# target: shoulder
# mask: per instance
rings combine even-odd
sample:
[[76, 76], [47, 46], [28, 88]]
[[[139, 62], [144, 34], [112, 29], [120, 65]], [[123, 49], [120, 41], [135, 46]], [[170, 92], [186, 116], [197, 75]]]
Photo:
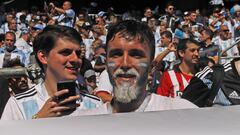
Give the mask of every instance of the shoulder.
[[0, 49], [0, 53], [4, 53], [4, 47], [1, 47]]
[[195, 77], [202, 79], [205, 78], [208, 74], [213, 72], [213, 70], [208, 66], [206, 66], [203, 70], [195, 74]]
[[17, 100], [22, 100], [20, 99], [31, 97], [37, 94], [37, 91], [35, 87], [33, 87], [28, 90], [22, 93], [17, 94], [14, 96], [16, 99]]
[[99, 98], [93, 95], [82, 93], [81, 96], [82, 94], [82, 99], [80, 104], [81, 104], [79, 108], [84, 110], [86, 109], [90, 109], [97, 108], [103, 104], [102, 100]]
[[15, 97], [11, 96], [8, 101], [5, 107], [2, 115], [1, 120], [19, 120], [24, 119], [24, 118], [20, 110]]
[[230, 62], [227, 62], [223, 64], [224, 70], [226, 72], [232, 69], [232, 66]]
[[159, 106], [162, 110], [180, 109], [193, 108], [198, 108], [197, 106], [187, 100], [178, 98], [171, 98], [158, 95], [154, 94], [152, 94], [151, 100], [154, 100], [155, 104]]

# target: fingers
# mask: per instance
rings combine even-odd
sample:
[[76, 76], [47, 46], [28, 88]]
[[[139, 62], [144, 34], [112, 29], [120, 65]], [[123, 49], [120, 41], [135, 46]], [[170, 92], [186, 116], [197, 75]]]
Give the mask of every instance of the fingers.
[[59, 102], [58, 105], [62, 105], [72, 101], [75, 101], [79, 99], [81, 97], [78, 95], [74, 96], [71, 96]]
[[69, 92], [69, 90], [67, 89], [62, 89], [64, 90], [57, 91], [51, 99], [53, 100], [51, 101], [57, 101], [54, 99], [57, 99], [57, 97], [61, 96]]

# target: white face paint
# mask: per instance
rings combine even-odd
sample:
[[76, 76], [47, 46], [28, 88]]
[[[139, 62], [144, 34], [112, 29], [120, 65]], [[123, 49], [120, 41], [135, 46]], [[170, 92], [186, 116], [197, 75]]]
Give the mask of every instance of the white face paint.
[[112, 62], [108, 62], [107, 65], [107, 66], [111, 68], [116, 66], [116, 64]]

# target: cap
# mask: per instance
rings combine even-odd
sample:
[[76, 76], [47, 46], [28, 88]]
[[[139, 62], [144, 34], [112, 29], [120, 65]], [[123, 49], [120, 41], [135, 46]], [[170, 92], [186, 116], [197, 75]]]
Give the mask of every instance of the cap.
[[45, 27], [41, 24], [36, 24], [33, 28], [37, 30], [43, 30], [44, 28]]
[[238, 5], [234, 5], [230, 10], [230, 14], [231, 12], [232, 14], [237, 12], [240, 11], [240, 5], [236, 4]]
[[88, 22], [84, 22], [81, 27], [86, 29], [90, 29], [91, 28], [91, 24]]
[[97, 14], [99, 17], [103, 17], [104, 16], [106, 12], [102, 11], [101, 11]]
[[21, 34], [26, 34], [30, 33], [29, 29], [24, 27], [25, 28], [21, 28], [21, 30], [20, 28]]
[[88, 78], [92, 76], [95, 76], [95, 71], [91, 69], [87, 70], [84, 74], [84, 78]]
[[185, 11], [184, 14], [184, 16], [189, 16], [191, 14], [187, 11]]
[[179, 39], [184, 39], [189, 37], [185, 34], [187, 33], [185, 33], [181, 30], [180, 29], [176, 29], [174, 33], [174, 37], [175, 37]]

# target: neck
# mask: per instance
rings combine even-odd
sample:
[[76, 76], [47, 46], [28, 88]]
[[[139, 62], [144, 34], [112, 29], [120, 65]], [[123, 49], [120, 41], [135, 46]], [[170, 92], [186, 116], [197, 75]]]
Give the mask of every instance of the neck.
[[183, 62], [179, 65], [179, 69], [180, 69], [182, 73], [189, 75], [193, 75], [196, 71], [195, 69], [195, 65], [194, 64], [188, 65], [187, 63]]
[[118, 101], [117, 102], [115, 98], [114, 97], [111, 103], [112, 107], [112, 112], [114, 113], [129, 112], [133, 112], [140, 107], [147, 95], [147, 91], [144, 89], [141, 95], [139, 95], [137, 99], [133, 100], [129, 103], [122, 103]]
[[49, 96], [53, 96], [56, 91], [57, 93], [57, 80], [54, 78], [48, 76], [48, 77], [45, 76], [44, 80], [44, 84], [46, 88], [47, 92]]

